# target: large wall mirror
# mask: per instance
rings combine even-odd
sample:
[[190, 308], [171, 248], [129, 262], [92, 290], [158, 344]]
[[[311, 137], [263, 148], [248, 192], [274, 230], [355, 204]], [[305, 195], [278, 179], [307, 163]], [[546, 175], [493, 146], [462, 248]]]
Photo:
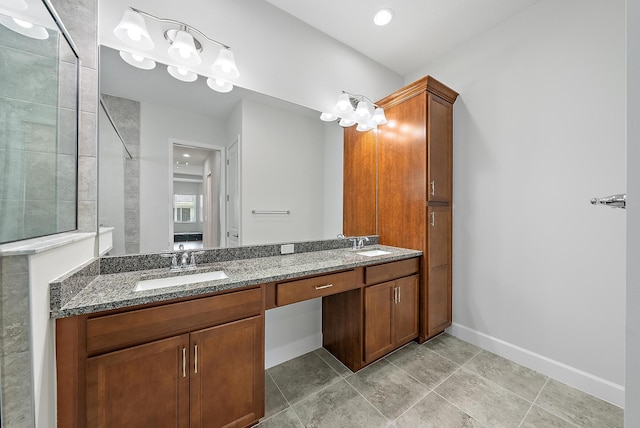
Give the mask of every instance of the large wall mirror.
[[185, 248], [206, 248], [335, 238], [342, 230], [343, 129], [336, 124], [319, 121], [319, 112], [237, 87], [230, 93], [218, 93], [210, 90], [202, 78], [189, 84], [172, 78], [163, 66], [152, 70], [140, 70], [125, 63], [114, 49], [102, 46], [100, 50], [100, 81], [103, 105], [99, 118], [99, 225], [104, 228], [112, 228], [113, 246], [108, 255], [144, 253]]

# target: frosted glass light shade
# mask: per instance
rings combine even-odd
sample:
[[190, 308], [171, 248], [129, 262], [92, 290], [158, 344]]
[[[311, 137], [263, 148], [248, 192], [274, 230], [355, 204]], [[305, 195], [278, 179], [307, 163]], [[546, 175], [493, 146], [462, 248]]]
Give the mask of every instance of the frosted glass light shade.
[[360, 119], [367, 120], [371, 118], [372, 116], [372, 109], [370, 105], [367, 101], [360, 101], [357, 106], [355, 113], [358, 118]]
[[340, 112], [345, 112], [352, 109], [352, 107], [348, 94], [344, 93], [343, 93], [339, 95], [338, 100], [336, 104], [335, 109]]
[[338, 116], [330, 113], [327, 113], [323, 112], [320, 117], [320, 120], [329, 122], [338, 119]]
[[344, 127], [348, 127], [353, 126], [356, 122], [352, 120], [344, 118], [342, 118], [339, 123], [340, 126]]
[[359, 123], [357, 127], [356, 128], [357, 131], [364, 132], [373, 129], [373, 126], [363, 123]]
[[202, 62], [201, 58], [195, 46], [194, 37], [189, 33], [181, 30], [176, 32], [175, 38], [168, 50], [169, 54], [176, 62], [187, 65], [197, 65]]
[[138, 13], [130, 9], [126, 9], [122, 18], [118, 25], [113, 30], [116, 37], [134, 47], [145, 50], [153, 49], [154, 45], [148, 31], [143, 17]]
[[127, 52], [123, 51], [120, 51], [120, 55], [123, 60], [134, 67], [146, 70], [150, 70], [156, 68], [156, 63], [155, 61], [140, 55]]
[[379, 108], [376, 108], [374, 113], [372, 117], [372, 119], [375, 123], [379, 125], [386, 124], [387, 120], [384, 111], [381, 107], [377, 107]]
[[233, 85], [229, 82], [217, 78], [209, 77], [206, 82], [209, 87], [213, 90], [218, 92], [225, 93], [229, 92], [233, 89]]
[[0, 24], [6, 27], [15, 32], [31, 38], [36, 39], [43, 40], [48, 38], [49, 34], [45, 28], [20, 19], [4, 15], [0, 15]]
[[212, 69], [213, 73], [217, 76], [228, 79], [234, 79], [239, 77], [239, 72], [237, 66], [235, 62], [234, 55], [229, 49], [223, 48], [219, 51], [216, 59], [213, 64]]
[[167, 66], [167, 70], [171, 76], [179, 80], [186, 82], [192, 82], [197, 80], [198, 75], [195, 73], [184, 68], [170, 65]]

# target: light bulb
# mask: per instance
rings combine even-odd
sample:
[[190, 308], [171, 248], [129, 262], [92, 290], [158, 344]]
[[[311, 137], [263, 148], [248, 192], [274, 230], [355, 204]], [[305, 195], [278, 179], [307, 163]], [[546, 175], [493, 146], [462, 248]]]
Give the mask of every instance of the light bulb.
[[189, 73], [188, 72], [186, 69], [179, 67], [178, 66], [177, 70], [180, 75], [185, 76]]
[[144, 57], [140, 55], [136, 54], [131, 54], [131, 56], [135, 61], [142, 62], [144, 59]]
[[142, 33], [137, 29], [133, 28], [131, 28], [127, 30], [127, 35], [132, 41], [136, 42], [140, 41], [142, 37]]

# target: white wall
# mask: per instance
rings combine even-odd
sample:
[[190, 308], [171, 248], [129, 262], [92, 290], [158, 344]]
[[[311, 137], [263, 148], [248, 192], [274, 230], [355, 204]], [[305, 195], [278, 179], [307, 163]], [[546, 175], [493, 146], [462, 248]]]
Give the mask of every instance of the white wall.
[[169, 189], [171, 179], [169, 166], [171, 153], [169, 139], [174, 139], [218, 146], [225, 146], [226, 125], [209, 116], [172, 109], [168, 107], [145, 102], [141, 102], [140, 163], [140, 253], [161, 251], [172, 247], [169, 235], [170, 225], [172, 221], [172, 198]]
[[625, 211], [590, 206], [589, 198], [625, 191], [625, 25], [624, 0], [559, 1], [545, 0], [499, 26], [435, 60], [406, 79], [407, 83], [428, 73], [461, 93], [454, 110], [454, 212], [453, 333], [622, 406], [624, 399]]
[[[242, 107], [241, 199], [242, 245], [251, 245], [277, 242], [323, 239], [323, 179], [324, 171], [323, 122], [315, 118], [251, 101], [243, 100]], [[255, 210], [291, 210], [290, 215], [257, 215], [251, 213]]]
[[49, 284], [52, 281], [89, 261], [93, 258], [95, 243], [95, 237], [89, 237], [64, 246], [29, 256], [30, 299], [31, 313], [31, 347], [33, 360], [34, 396], [36, 427], [41, 428], [56, 428], [56, 410], [54, 398], [56, 394], [55, 333], [55, 321], [49, 318], [50, 303]]
[[627, 221], [627, 250], [626, 341], [625, 428], [640, 427], [640, 366], [638, 362], [640, 358], [640, 263], [640, 208], [640, 169], [636, 166], [640, 165], [640, 107], [640, 0], [627, 0], [627, 161], [627, 193], [628, 198]]

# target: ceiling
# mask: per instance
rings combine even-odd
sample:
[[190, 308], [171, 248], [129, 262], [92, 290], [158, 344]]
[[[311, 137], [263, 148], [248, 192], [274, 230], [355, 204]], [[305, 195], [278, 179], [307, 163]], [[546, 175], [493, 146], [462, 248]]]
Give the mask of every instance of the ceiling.
[[[510, 18], [541, 0], [333, 0], [311, 1], [289, 0], [266, 0], [266, 1], [389, 68], [402, 76], [418, 71], [424, 65], [439, 55]], [[390, 8], [396, 14], [391, 23], [384, 27], [376, 26], [373, 22], [374, 13], [381, 8]]]

